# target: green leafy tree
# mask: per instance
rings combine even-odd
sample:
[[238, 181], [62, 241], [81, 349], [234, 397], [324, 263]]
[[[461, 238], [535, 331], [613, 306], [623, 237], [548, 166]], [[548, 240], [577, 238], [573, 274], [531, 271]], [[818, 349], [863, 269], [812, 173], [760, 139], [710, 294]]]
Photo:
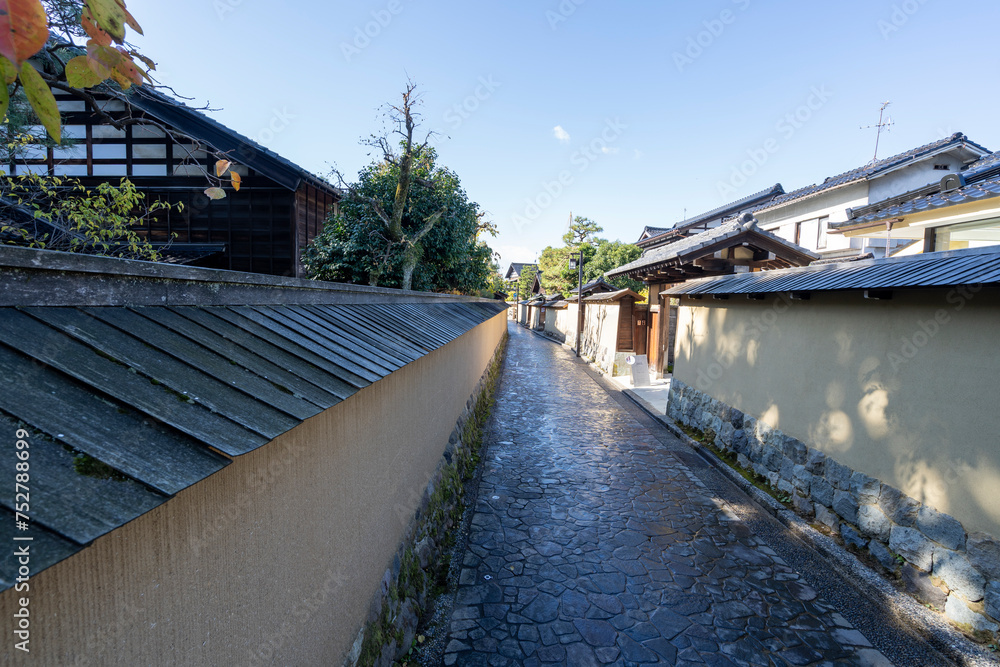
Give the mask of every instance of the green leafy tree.
[[159, 211], [170, 209], [182, 210], [182, 204], [173, 205], [159, 200], [147, 203], [143, 194], [129, 181], [123, 178], [118, 185], [105, 182], [94, 188], [84, 187], [77, 179], [29, 173], [21, 176], [5, 177], [0, 183], [0, 243], [14, 245], [154, 261], [161, 259], [160, 253], [142, 234], [140, 227]]
[[476, 203], [469, 201], [456, 173], [436, 164], [437, 154], [431, 146], [422, 146], [411, 154], [408, 179], [422, 183], [409, 191], [399, 224], [400, 234], [394, 234], [383, 216], [396, 205], [402, 168], [398, 161], [381, 160], [362, 169], [358, 181], [349, 187], [337, 213], [328, 218], [322, 231], [304, 252], [303, 262], [310, 277], [323, 280], [424, 290], [476, 293], [487, 288], [495, 271], [493, 252], [481, 237], [496, 232]]
[[[592, 257], [586, 263], [584, 269], [584, 276], [586, 283], [605, 275], [608, 271], [636, 260], [641, 256], [642, 250], [637, 246], [619, 241], [610, 241], [603, 239], [596, 239], [597, 246]], [[630, 289], [642, 293], [646, 288], [643, 282], [620, 276], [605, 280], [620, 289]]]
[[537, 266], [525, 266], [519, 276], [517, 283], [517, 293], [519, 301], [528, 298], [531, 294], [531, 290], [533, 286], [535, 277], [538, 271]]
[[[578, 269], [570, 269], [567, 264], [571, 255], [580, 251], [567, 247], [557, 248], [550, 246], [542, 251], [539, 261], [539, 268], [543, 273], [541, 281], [547, 293], [566, 293], [577, 288], [579, 281]], [[591, 244], [581, 245], [585, 266], [585, 282], [588, 282], [586, 267], [595, 255], [596, 250]]]
[[598, 233], [602, 232], [603, 228], [593, 221], [588, 218], [580, 216], [576, 216], [571, 224], [569, 229], [562, 238], [563, 242], [570, 247], [575, 247], [588, 242]]

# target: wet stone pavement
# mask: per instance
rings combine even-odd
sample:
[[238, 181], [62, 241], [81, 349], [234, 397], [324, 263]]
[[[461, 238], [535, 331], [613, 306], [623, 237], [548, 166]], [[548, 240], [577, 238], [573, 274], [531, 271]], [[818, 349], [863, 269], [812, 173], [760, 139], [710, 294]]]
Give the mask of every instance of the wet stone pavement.
[[667, 446], [613, 399], [566, 351], [512, 324], [508, 356], [495, 407], [496, 414], [450, 624], [444, 661], [446, 665], [628, 665], [654, 663], [677, 665], [891, 665], [856, 628], [711, 492], [680, 454], [685, 445]]

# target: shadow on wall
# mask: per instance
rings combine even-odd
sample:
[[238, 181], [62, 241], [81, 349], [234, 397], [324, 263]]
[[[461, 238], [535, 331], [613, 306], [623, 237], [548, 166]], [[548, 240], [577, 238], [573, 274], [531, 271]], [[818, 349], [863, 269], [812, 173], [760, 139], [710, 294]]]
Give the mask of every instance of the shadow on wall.
[[860, 294], [814, 293], [811, 301], [791, 301], [777, 295], [762, 303], [734, 299], [728, 302], [686, 301], [679, 316], [675, 374], [682, 381], [807, 443], [846, 465], [892, 484], [917, 500], [960, 518], [970, 529], [1000, 534], [1000, 459], [992, 416], [996, 409], [995, 379], [1000, 373], [1000, 359], [992, 350], [996, 330], [1000, 327], [1000, 298], [996, 292], [968, 289], [897, 292], [891, 301], [865, 301]]
[[604, 351], [601, 344], [608, 318], [608, 308], [601, 304], [584, 307], [584, 327], [581, 339], [581, 345], [582, 355], [594, 360], [602, 368], [605, 360], [600, 358]]

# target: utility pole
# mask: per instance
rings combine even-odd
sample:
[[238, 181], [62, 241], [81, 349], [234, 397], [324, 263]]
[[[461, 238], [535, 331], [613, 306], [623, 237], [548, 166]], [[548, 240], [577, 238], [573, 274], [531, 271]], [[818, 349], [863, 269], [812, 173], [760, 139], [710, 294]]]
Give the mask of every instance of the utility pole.
[[583, 295], [582, 289], [583, 285], [583, 251], [581, 246], [579, 253], [578, 270], [579, 270], [578, 289], [578, 313], [577, 332], [576, 355], [578, 358], [580, 354], [584, 317], [582, 303]]

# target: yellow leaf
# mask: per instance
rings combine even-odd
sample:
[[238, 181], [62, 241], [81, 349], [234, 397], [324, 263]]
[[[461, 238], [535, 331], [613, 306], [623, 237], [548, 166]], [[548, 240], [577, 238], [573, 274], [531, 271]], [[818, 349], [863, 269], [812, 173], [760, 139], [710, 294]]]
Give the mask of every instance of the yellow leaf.
[[204, 194], [213, 200], [218, 200], [226, 197], [226, 193], [222, 188], [216, 187], [212, 187], [205, 190]]
[[217, 177], [221, 177], [231, 166], [231, 161], [219, 159], [215, 164]]
[[128, 19], [128, 13], [117, 0], [85, 0], [86, 8], [90, 10], [91, 15], [98, 27], [110, 35], [117, 43], [123, 43], [125, 35], [125, 23]]
[[30, 104], [52, 138], [57, 142], [61, 142], [61, 121], [56, 101], [49, 87], [29, 62], [24, 62], [21, 68], [20, 75], [21, 83]]
[[104, 80], [97, 71], [91, 68], [90, 61], [87, 56], [82, 56], [73, 57], [66, 65], [65, 71], [67, 83], [74, 88], [89, 88], [97, 85]]
[[231, 174], [231, 181], [235, 191], [239, 191], [241, 186], [241, 177], [239, 173], [232, 171]]
[[0, 73], [3, 77], [6, 84], [11, 84], [17, 79], [17, 68], [6, 58], [0, 55]]

